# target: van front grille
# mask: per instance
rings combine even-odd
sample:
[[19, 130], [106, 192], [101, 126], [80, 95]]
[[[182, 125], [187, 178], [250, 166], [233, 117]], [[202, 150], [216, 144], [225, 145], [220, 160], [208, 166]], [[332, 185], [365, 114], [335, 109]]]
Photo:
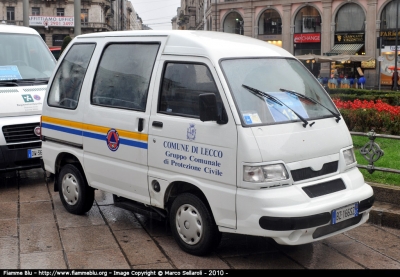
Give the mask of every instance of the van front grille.
[[37, 142], [30, 142], [26, 143], [14, 144], [7, 145], [7, 148], [11, 150], [26, 149], [40, 148], [41, 146], [41, 141]]
[[303, 180], [317, 177], [333, 173], [337, 171], [338, 167], [338, 161], [334, 161], [334, 162], [325, 163], [322, 168], [321, 170], [317, 171], [312, 170], [310, 167], [306, 168], [296, 169], [298, 170], [292, 170], [291, 173], [292, 177], [295, 182]]
[[38, 122], [36, 123], [29, 123], [25, 124], [11, 125], [3, 126], [2, 130], [6, 141], [6, 143], [19, 143], [24, 142], [37, 141], [41, 139], [34, 133], [34, 131], [35, 127], [39, 127], [40, 123]]

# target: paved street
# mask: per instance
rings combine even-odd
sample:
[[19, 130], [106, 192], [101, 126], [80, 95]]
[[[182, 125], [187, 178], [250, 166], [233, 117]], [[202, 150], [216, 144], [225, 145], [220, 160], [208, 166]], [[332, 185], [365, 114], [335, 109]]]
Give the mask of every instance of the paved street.
[[192, 256], [182, 251], [174, 241], [166, 224], [151, 220], [114, 206], [111, 195], [100, 191], [96, 192], [95, 204], [88, 214], [81, 216], [72, 215], [65, 211], [57, 193], [53, 191], [53, 183], [45, 184], [42, 170], [31, 170], [20, 173], [20, 177], [13, 174], [0, 174], [0, 269], [7, 269], [366, 269], [400, 269], [400, 230], [376, 226], [369, 223], [349, 232], [311, 244], [299, 246], [279, 246], [272, 239], [238, 235], [224, 234], [220, 245], [212, 255], [205, 257]]

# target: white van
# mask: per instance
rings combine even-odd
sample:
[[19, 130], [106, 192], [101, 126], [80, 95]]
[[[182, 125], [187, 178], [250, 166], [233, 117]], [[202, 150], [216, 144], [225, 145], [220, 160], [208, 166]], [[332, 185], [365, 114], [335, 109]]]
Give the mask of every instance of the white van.
[[41, 37], [34, 29], [26, 27], [6, 25], [0, 23], [0, 126], [1, 130], [0, 135], [0, 172], [15, 170], [21, 170], [41, 167], [40, 117], [46, 88], [50, 76], [55, 67], [56, 61]]
[[341, 233], [365, 223], [374, 200], [372, 188], [365, 183], [362, 175], [356, 166], [351, 137], [345, 123], [325, 90], [302, 64], [285, 50], [253, 38], [217, 32], [199, 31], [126, 31], [82, 35], [75, 38], [61, 56], [46, 92], [41, 124], [44, 168], [55, 175], [55, 190], [59, 192], [64, 206], [70, 213], [83, 214], [92, 208], [95, 188], [112, 193], [117, 206], [169, 220], [173, 235], [181, 248], [191, 254], [204, 255], [217, 246], [223, 232], [271, 237], [280, 244], [292, 245], [309, 243]]

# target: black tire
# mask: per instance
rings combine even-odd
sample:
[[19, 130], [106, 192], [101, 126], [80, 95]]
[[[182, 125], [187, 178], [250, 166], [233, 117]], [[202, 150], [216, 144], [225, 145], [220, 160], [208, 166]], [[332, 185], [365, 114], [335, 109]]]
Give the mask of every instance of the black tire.
[[202, 256], [207, 254], [217, 247], [221, 239], [221, 235], [215, 223], [212, 215], [208, 208], [198, 196], [188, 193], [183, 193], [175, 199], [171, 206], [169, 218], [171, 230], [174, 238], [182, 250], [193, 255]]
[[94, 197], [94, 189], [88, 186], [86, 180], [83, 176], [80, 170], [75, 166], [71, 164], [66, 164], [61, 170], [58, 177], [58, 184], [59, 194], [64, 207], [69, 213], [80, 215], [85, 213], [89, 211], [93, 205]]

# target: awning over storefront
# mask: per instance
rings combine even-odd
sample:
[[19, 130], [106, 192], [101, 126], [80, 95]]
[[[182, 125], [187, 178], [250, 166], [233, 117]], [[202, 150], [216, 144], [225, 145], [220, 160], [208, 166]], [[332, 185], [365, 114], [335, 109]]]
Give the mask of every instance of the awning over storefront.
[[364, 45], [365, 44], [335, 44], [330, 52], [325, 53], [326, 56], [331, 56], [341, 54], [351, 55], [355, 55]]
[[325, 62], [332, 62], [332, 61], [331, 57], [318, 55], [312, 54], [305, 54], [307, 55], [302, 55], [294, 56], [300, 60], [305, 60], [303, 61], [312, 60], [316, 60], [314, 61], [318, 63]]
[[333, 60], [331, 61], [344, 62], [350, 61], [352, 62], [356, 62], [369, 61], [374, 60], [372, 57], [363, 55], [337, 55], [335, 56], [331, 56], [329, 57]]
[[324, 56], [312, 54], [307, 54], [305, 55], [301, 55], [295, 56], [297, 59], [305, 61], [309, 60], [311, 61], [313, 60], [318, 63], [327, 62], [345, 62], [349, 61], [352, 62], [356, 62], [369, 61], [374, 60], [372, 57], [363, 55], [344, 55]]

